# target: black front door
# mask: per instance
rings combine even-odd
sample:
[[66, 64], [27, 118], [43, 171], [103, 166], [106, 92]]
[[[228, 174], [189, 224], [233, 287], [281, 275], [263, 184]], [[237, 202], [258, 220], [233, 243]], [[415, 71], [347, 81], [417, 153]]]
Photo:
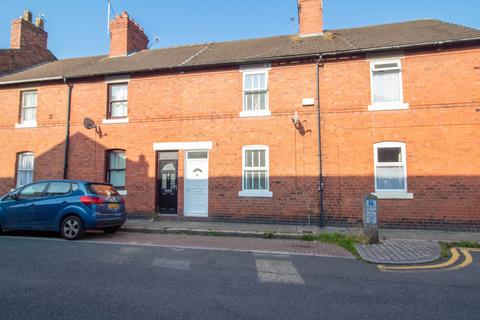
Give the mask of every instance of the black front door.
[[158, 173], [158, 211], [163, 214], [177, 214], [177, 198], [178, 164], [178, 159], [165, 160], [161, 159], [168, 156], [162, 156], [161, 152], [159, 158]]

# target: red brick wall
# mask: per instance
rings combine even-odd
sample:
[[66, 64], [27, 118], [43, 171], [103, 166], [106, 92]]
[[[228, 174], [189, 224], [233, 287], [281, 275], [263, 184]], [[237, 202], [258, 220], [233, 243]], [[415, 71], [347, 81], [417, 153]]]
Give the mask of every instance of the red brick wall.
[[402, 58], [404, 95], [404, 101], [410, 104], [410, 110], [369, 112], [367, 108], [370, 103], [369, 63], [364, 59], [326, 63], [321, 72], [322, 112], [324, 171], [326, 178], [326, 208], [330, 222], [340, 224], [355, 224], [361, 221], [362, 204], [361, 199], [365, 193], [374, 191], [374, 173], [373, 144], [385, 141], [406, 142], [408, 181], [408, 191], [414, 194], [414, 200], [380, 200], [380, 220], [383, 225], [396, 226], [415, 226], [427, 228], [480, 226], [480, 199], [477, 194], [480, 189], [480, 167], [477, 160], [480, 155], [480, 114], [477, 110], [480, 106], [480, 49], [462, 51], [448, 50], [433, 53], [421, 52], [407, 54]]
[[[155, 208], [155, 184], [156, 154], [152, 147], [155, 142], [174, 142], [213, 141], [213, 148], [210, 152], [209, 171], [209, 217], [233, 217], [237, 218], [299, 220], [306, 223], [308, 214], [318, 216], [318, 169], [317, 165], [315, 107], [302, 107], [302, 98], [315, 96], [315, 65], [274, 66], [270, 72], [270, 108], [273, 116], [262, 118], [239, 118], [242, 107], [242, 74], [238, 68], [214, 70], [194, 73], [182, 73], [132, 77], [129, 83], [129, 123], [105, 125], [101, 123], [106, 114], [107, 96], [107, 85], [103, 78], [75, 83], [72, 96], [71, 135], [69, 178], [95, 180], [105, 180], [105, 150], [117, 148], [125, 149], [127, 153], [127, 207], [130, 212], [151, 213]], [[238, 193], [242, 188], [242, 146], [255, 144], [268, 145], [270, 149], [270, 189], [273, 193], [273, 199], [239, 198]], [[12, 129], [20, 102], [18, 89], [0, 90], [0, 96], [10, 97], [8, 104], [13, 116], [2, 120], [5, 124], [5, 129], [23, 144], [30, 145], [21, 134], [39, 135], [36, 141], [45, 139], [46, 134], [40, 129]], [[50, 107], [48, 100], [55, 100], [58, 95], [50, 85], [39, 87], [39, 122], [41, 126], [53, 124], [42, 110]], [[48, 139], [52, 149], [63, 151], [64, 125], [62, 119], [53, 139]], [[4, 176], [12, 176], [14, 172], [14, 154], [19, 143], [15, 143], [5, 155], [5, 162], [11, 163], [4, 168]], [[183, 176], [184, 152], [180, 151], [179, 164], [179, 213], [183, 212]], [[307, 130], [311, 130], [302, 136], [295, 130], [291, 118], [297, 110]], [[100, 125], [101, 134], [83, 128], [82, 121], [87, 115]], [[56, 120], [59, 114], [64, 117], [66, 109], [66, 100], [55, 102], [61, 107], [48, 110]], [[50, 150], [38, 147], [33, 150], [40, 157], [51, 160]], [[51, 172], [52, 166], [41, 166], [39, 162], [35, 172]], [[58, 86], [64, 91], [61, 96], [67, 97], [67, 86]], [[60, 178], [61, 165], [55, 171]], [[63, 154], [58, 153], [60, 164]]]
[[[2, 146], [2, 151], [0, 155], [0, 191], [4, 193], [15, 187], [16, 163], [16, 154], [20, 152], [35, 152], [36, 158], [34, 176], [36, 180], [62, 177], [64, 146], [67, 97], [67, 88], [62, 84], [50, 84], [52, 85], [34, 87], [28, 86], [5, 88], [0, 89], [0, 101], [2, 101], [2, 116], [0, 120], [0, 142]], [[19, 119], [21, 89], [37, 88], [38, 92], [37, 128], [29, 129], [15, 129], [15, 125]]]
[[[101, 124], [106, 113], [107, 85], [103, 78], [74, 82], [69, 177], [75, 179], [103, 180], [105, 176], [105, 150], [121, 148], [127, 151], [127, 209], [133, 213], [151, 213], [155, 208], [156, 154], [152, 147], [155, 142], [213, 141], [209, 164], [209, 217], [217, 218], [306, 222], [308, 213], [316, 219], [319, 212], [316, 107], [302, 107], [302, 98], [315, 97], [315, 64], [297, 64], [273, 65], [269, 75], [270, 117], [254, 118], [239, 118], [242, 107], [242, 73], [236, 68], [191, 72], [133, 76], [129, 83], [129, 124]], [[326, 62], [321, 70], [322, 139], [325, 182], [325, 207], [329, 224], [358, 224], [361, 219], [361, 199], [365, 193], [374, 191], [373, 143], [384, 141], [401, 141], [407, 144], [408, 191], [414, 194], [414, 200], [380, 200], [380, 221], [384, 226], [466, 227], [480, 224], [478, 189], [480, 171], [477, 161], [480, 141], [478, 132], [480, 95], [479, 49], [464, 50], [407, 53], [402, 59], [405, 102], [410, 104], [410, 110], [369, 112], [370, 96], [369, 64], [364, 57]], [[62, 172], [67, 86], [62, 84], [39, 86], [38, 129], [14, 129], [14, 123], [18, 120], [19, 88], [0, 88], [0, 96], [5, 112], [0, 122], [0, 137], [4, 150], [0, 156], [0, 188], [3, 193], [14, 186], [15, 154], [21, 151], [34, 151], [37, 156], [35, 178], [61, 177]], [[268, 145], [270, 149], [270, 190], [274, 193], [271, 199], [240, 198], [242, 167], [242, 146], [253, 144]], [[183, 213], [183, 176], [184, 152], [180, 151], [179, 164], [179, 213]], [[99, 133], [84, 129], [82, 123], [84, 117], [91, 117], [100, 127]], [[304, 136], [295, 130], [291, 118], [296, 110], [306, 130]]]

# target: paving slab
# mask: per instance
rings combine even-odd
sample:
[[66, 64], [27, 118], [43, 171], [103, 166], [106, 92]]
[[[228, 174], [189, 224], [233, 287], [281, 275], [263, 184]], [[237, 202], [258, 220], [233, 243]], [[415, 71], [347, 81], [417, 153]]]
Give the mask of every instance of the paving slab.
[[384, 240], [382, 243], [369, 245], [363, 244], [357, 244], [356, 247], [357, 251], [363, 260], [378, 264], [419, 264], [431, 262], [439, 259], [441, 249], [438, 241], [412, 240]]

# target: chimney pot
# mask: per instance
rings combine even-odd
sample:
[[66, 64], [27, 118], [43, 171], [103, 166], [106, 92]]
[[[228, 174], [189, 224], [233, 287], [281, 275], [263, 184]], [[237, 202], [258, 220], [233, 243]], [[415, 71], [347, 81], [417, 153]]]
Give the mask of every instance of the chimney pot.
[[32, 12], [30, 10], [26, 9], [25, 9], [22, 16], [22, 19], [30, 23], [32, 23]]
[[36, 27], [41, 29], [44, 30], [44, 19], [41, 17], [37, 17], [35, 21], [35, 25]]

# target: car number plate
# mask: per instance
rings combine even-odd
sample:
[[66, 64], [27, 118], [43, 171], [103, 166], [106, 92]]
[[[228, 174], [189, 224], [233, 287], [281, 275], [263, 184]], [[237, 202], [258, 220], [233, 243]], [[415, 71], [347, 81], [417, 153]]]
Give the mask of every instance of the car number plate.
[[109, 204], [108, 205], [108, 209], [119, 209], [120, 207], [120, 205], [116, 203], [111, 203]]

